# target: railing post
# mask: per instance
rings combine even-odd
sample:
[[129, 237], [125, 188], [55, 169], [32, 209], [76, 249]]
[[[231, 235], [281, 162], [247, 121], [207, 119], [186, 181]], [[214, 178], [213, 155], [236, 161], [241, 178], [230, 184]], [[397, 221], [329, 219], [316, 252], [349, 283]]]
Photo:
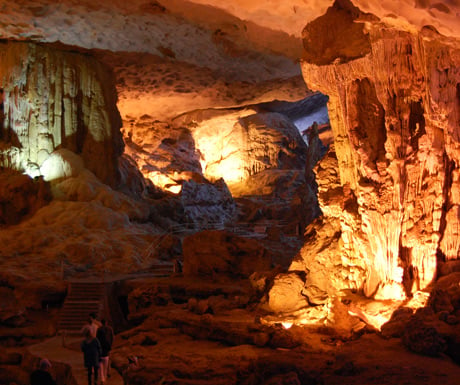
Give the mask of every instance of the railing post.
[[64, 261], [65, 260], [61, 259], [60, 264], [60, 270], [61, 280], [63, 280], [64, 282], [65, 278], [64, 265]]
[[66, 332], [65, 328], [62, 332], [61, 337], [62, 335], [62, 346], [65, 347], [66, 347]]

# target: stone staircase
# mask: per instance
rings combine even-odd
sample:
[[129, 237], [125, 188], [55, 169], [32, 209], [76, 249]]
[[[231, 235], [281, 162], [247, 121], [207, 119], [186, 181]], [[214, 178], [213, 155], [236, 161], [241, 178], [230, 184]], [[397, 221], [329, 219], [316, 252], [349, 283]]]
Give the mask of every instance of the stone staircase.
[[69, 282], [68, 294], [63, 306], [58, 326], [58, 330], [61, 332], [70, 333], [79, 333], [84, 325], [87, 321], [90, 313], [95, 313], [99, 319], [104, 312], [105, 294], [105, 284], [102, 282], [92, 282], [76, 281], [74, 282]]

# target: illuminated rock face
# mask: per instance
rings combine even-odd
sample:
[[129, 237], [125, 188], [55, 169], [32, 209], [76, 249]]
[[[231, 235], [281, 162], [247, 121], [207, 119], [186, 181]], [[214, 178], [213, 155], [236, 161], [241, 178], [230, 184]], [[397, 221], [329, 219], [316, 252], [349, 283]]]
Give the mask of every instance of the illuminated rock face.
[[[329, 95], [329, 114], [334, 135], [341, 189], [347, 192], [347, 205], [339, 206], [341, 258], [343, 286], [364, 289], [365, 295], [383, 298], [399, 298], [418, 289], [425, 288], [435, 277], [440, 263], [458, 258], [460, 247], [458, 237], [460, 225], [459, 165], [460, 89], [460, 46], [458, 41], [446, 39], [427, 27], [420, 32], [398, 30], [381, 22], [371, 15], [364, 14], [347, 2], [342, 1], [323, 16], [308, 25], [304, 31], [304, 45], [306, 52], [302, 66], [303, 75], [308, 86]], [[305, 261], [308, 257], [308, 244], [301, 255]], [[323, 200], [328, 217], [328, 200]], [[320, 36], [330, 36], [330, 41]]]
[[58, 49], [53, 47], [28, 43], [8, 42], [0, 44], [0, 55], [2, 64], [0, 70], [0, 84], [4, 91], [2, 126], [0, 132], [0, 139], [2, 143], [0, 154], [0, 165], [21, 171], [33, 169], [37, 170], [56, 148], [65, 148], [82, 156], [87, 168], [107, 184], [116, 185], [118, 180], [117, 161], [123, 150], [123, 145], [120, 132], [121, 122], [116, 106], [116, 95], [111, 77], [106, 69], [90, 56]]
[[276, 113], [269, 113], [249, 114], [245, 117], [243, 113], [238, 114], [230, 114], [219, 116], [196, 127], [192, 132], [201, 154], [201, 164], [204, 176], [211, 180], [223, 177], [229, 185], [244, 181], [249, 177], [269, 169], [304, 169], [307, 148], [295, 126], [283, 115]]

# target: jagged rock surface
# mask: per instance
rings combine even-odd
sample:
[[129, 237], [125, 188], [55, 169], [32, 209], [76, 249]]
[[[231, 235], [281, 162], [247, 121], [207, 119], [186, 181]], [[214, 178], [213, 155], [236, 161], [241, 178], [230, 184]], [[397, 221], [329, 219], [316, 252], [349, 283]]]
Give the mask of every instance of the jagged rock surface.
[[[458, 237], [460, 225], [458, 213], [460, 205], [458, 190], [460, 155], [459, 151], [460, 87], [460, 48], [457, 41], [448, 39], [427, 27], [418, 32], [398, 30], [368, 14], [363, 14], [347, 1], [340, 1], [323, 16], [306, 27], [304, 34], [305, 57], [302, 63], [303, 75], [309, 87], [319, 90], [329, 96], [329, 111], [334, 137], [341, 186], [349, 193], [353, 216], [347, 209], [337, 215], [340, 220], [340, 263], [348, 286], [363, 289], [366, 295], [381, 298], [403, 298], [405, 294], [427, 287], [436, 277], [437, 261], [457, 259], [460, 248]], [[315, 47], [327, 47], [329, 40], [314, 38], [327, 30], [331, 34], [353, 37], [354, 44], [345, 46], [345, 39], [336, 39], [331, 51], [325, 50], [323, 56]], [[356, 274], [348, 274], [350, 264], [360, 267]], [[310, 257], [303, 254], [305, 261]]]
[[4, 95], [0, 134], [1, 145], [0, 164], [5, 167], [23, 171], [29, 169], [37, 170], [53, 151], [59, 148], [65, 148], [82, 156], [86, 166], [90, 170], [104, 182], [113, 186], [118, 183], [118, 158], [124, 150], [120, 132], [121, 121], [116, 105], [116, 92], [110, 72], [90, 56], [52, 46], [18, 42], [5, 42], [0, 45], [0, 55], [2, 59], [0, 74]]
[[203, 231], [185, 238], [183, 244], [184, 266], [184, 274], [189, 275], [195, 275], [199, 274], [212, 276], [215, 274], [227, 274], [247, 277], [257, 271], [263, 271], [271, 268], [271, 256], [261, 243], [254, 239], [242, 237], [227, 231]]
[[236, 205], [223, 179], [220, 179], [214, 183], [197, 183], [192, 180], [183, 183], [181, 194], [181, 202], [184, 208], [184, 216], [187, 224], [192, 227], [201, 224], [204, 228], [208, 227], [212, 228], [221, 227], [230, 222], [234, 221], [236, 217]]
[[0, 174], [0, 224], [14, 224], [19, 222], [24, 216], [31, 215], [40, 208], [48, 203], [51, 198], [50, 190], [48, 184], [41, 178], [31, 179], [29, 176], [20, 174], [12, 170], [3, 170]]
[[[250, 110], [237, 112], [228, 111], [214, 112], [210, 111], [207, 121], [202, 117], [203, 121], [190, 129], [196, 141], [196, 147], [200, 150], [203, 174], [210, 179], [222, 176], [230, 184], [239, 182], [266, 169], [303, 169], [305, 162], [306, 147], [296, 127], [284, 115], [277, 113], [263, 113], [253, 114]], [[187, 120], [194, 119], [192, 115]]]

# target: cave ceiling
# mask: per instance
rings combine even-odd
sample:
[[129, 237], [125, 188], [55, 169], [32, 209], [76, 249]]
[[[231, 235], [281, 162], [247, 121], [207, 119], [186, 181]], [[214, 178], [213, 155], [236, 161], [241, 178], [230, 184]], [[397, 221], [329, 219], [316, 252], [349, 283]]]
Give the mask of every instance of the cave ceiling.
[[[150, 114], [161, 120], [170, 118], [191, 110], [213, 107], [230, 107], [273, 100], [300, 100], [306, 92], [298, 61], [302, 53], [301, 33], [306, 24], [326, 12], [333, 0], [247, 1], [198, 0], [194, 1], [177, 0], [159, 1], [135, 0], [131, 1], [47, 0], [20, 0], [14, 2], [0, 1], [0, 37], [8, 39], [47, 42], [61, 42], [68, 45], [111, 52], [124, 52], [122, 56], [114, 54], [105, 58], [115, 70], [119, 97], [118, 106], [123, 117]], [[458, 0], [433, 1], [425, 0], [385, 1], [367, 0], [355, 0], [354, 4], [365, 12], [370, 12], [401, 29], [417, 29], [430, 24], [443, 35], [460, 37], [459, 15], [460, 4]]]

